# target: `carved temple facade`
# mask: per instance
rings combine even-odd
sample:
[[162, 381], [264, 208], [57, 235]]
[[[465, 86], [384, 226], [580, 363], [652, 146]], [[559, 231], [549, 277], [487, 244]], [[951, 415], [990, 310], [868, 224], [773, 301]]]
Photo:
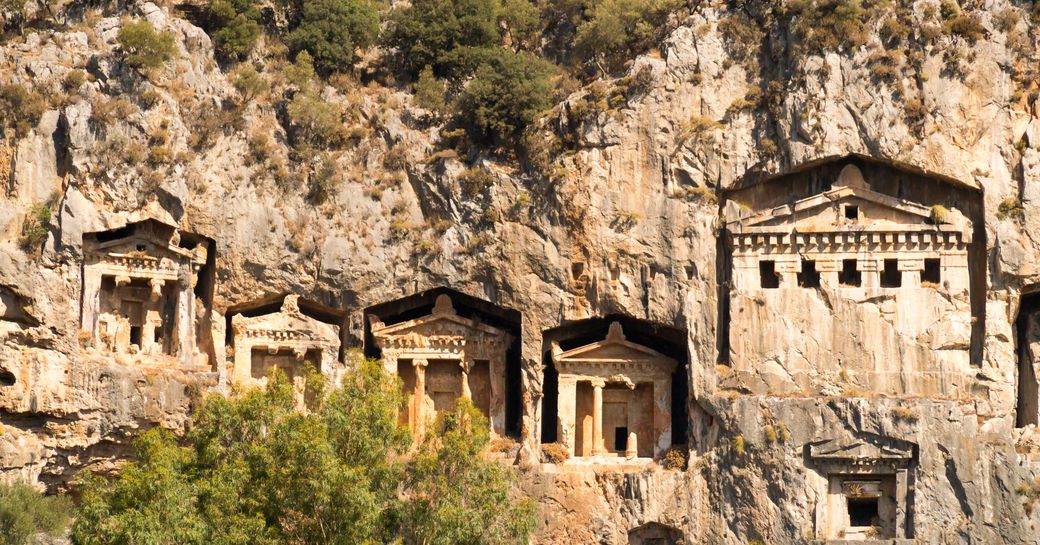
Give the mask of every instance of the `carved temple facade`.
[[195, 289], [199, 271], [207, 259], [207, 247], [200, 243], [189, 249], [179, 245], [181, 235], [174, 227], [149, 219], [114, 231], [90, 234], [84, 237], [83, 289], [82, 298], [81, 325], [86, 346], [101, 352], [116, 354], [140, 364], [157, 364], [192, 369], [210, 369], [205, 352], [198, 350], [196, 334], [196, 306]]
[[279, 311], [253, 316], [237, 314], [232, 317], [234, 356], [230, 380], [237, 384], [264, 384], [273, 369], [279, 369], [291, 379], [300, 377], [306, 364], [335, 382], [342, 373], [344, 367], [339, 360], [340, 337], [339, 327], [306, 315], [300, 309], [301, 299], [296, 295], [284, 295]]
[[493, 434], [505, 436], [505, 371], [507, 351], [513, 339], [509, 333], [471, 318], [460, 316], [456, 311], [449, 295], [438, 295], [430, 315], [386, 325], [372, 316], [371, 333], [381, 351], [386, 370], [401, 378], [406, 397], [406, 405], [400, 418], [421, 436], [426, 425], [440, 412], [453, 410], [459, 397], [468, 399], [489, 418]]
[[604, 340], [563, 351], [558, 344], [553, 347], [552, 360], [558, 372], [558, 439], [573, 458], [653, 458], [661, 455], [672, 445], [671, 416], [672, 375], [677, 365], [675, 360], [650, 348], [627, 340], [620, 324], [613, 322]]

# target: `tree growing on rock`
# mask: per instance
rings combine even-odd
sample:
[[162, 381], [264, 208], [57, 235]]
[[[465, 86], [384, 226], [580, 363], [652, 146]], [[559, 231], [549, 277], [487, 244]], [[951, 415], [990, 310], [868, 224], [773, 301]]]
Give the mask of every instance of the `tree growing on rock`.
[[[295, 544], [374, 545], [378, 543], [503, 545], [526, 544], [533, 527], [533, 509], [529, 501], [512, 499], [509, 471], [480, 456], [487, 439], [487, 424], [464, 403], [408, 462], [410, 435], [396, 420], [402, 399], [400, 381], [385, 373], [380, 362], [362, 360], [345, 376], [343, 387], [328, 391], [319, 373], [306, 373], [305, 411], [298, 410], [298, 393], [282, 373], [273, 374], [265, 390], [253, 389], [231, 399], [214, 394], [203, 401], [184, 440], [158, 429], [147, 432], [136, 442], [137, 456], [114, 481], [86, 478], [82, 503], [71, 534], [76, 545], [156, 544], [285, 545]], [[431, 533], [417, 533], [416, 529], [428, 525]]]
[[175, 38], [172, 32], [159, 32], [146, 20], [141, 19], [124, 25], [120, 30], [117, 37], [118, 43], [127, 63], [137, 68], [158, 69], [176, 53]]

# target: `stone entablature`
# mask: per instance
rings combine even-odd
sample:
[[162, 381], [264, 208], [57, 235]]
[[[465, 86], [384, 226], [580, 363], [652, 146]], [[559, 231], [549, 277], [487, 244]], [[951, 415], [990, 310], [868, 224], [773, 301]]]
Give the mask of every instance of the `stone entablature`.
[[[621, 455], [628, 458], [661, 456], [671, 445], [671, 404], [672, 376], [677, 365], [675, 360], [650, 348], [626, 340], [620, 324], [613, 322], [604, 340], [565, 351], [553, 342], [552, 359], [559, 374], [558, 413], [559, 424], [558, 439], [573, 457], [585, 458], [592, 457], [609, 458]], [[604, 442], [604, 435], [610, 435], [612, 440], [609, 444]]]
[[896, 261], [900, 276], [899, 287], [919, 287], [927, 259], [939, 260], [935, 272], [948, 292], [962, 292], [968, 289], [968, 247], [972, 242], [972, 223], [955, 209], [937, 213], [928, 207], [872, 191], [857, 167], [848, 164], [830, 190], [798, 201], [727, 221], [727, 231], [731, 240], [734, 285], [742, 291], [767, 288], [761, 263], [767, 261], [774, 265], [780, 288], [799, 287], [797, 275], [804, 272], [804, 262], [811, 262], [822, 283], [837, 286], [845, 261], [852, 261], [863, 279], [855, 287], [886, 287], [879, 280], [887, 259]]
[[488, 416], [494, 434], [505, 436], [505, 377], [506, 355], [513, 338], [505, 331], [457, 314], [448, 295], [439, 295], [430, 314], [416, 319], [388, 325], [371, 316], [371, 332], [382, 353], [382, 358], [388, 372], [402, 377], [409, 401], [404, 419], [419, 436], [426, 422], [441, 410], [447, 410], [454, 406], [454, 400], [460, 397], [469, 399]]
[[286, 295], [278, 312], [251, 317], [238, 314], [232, 317], [232, 328], [234, 344], [234, 358], [231, 380], [239, 384], [266, 384], [267, 376], [272, 368], [279, 368], [291, 378], [299, 376], [302, 366], [309, 363], [318, 371], [336, 382], [344, 366], [338, 360], [340, 342], [339, 328], [306, 315], [300, 312], [298, 295]]
[[856, 439], [832, 439], [810, 443], [809, 454], [818, 476], [818, 502], [816, 508], [816, 536], [828, 540], [894, 540], [898, 543], [912, 536], [908, 515], [913, 496], [909, 477], [915, 454], [915, 447], [912, 443], [888, 438], [878, 438], [878, 442]]
[[103, 233], [84, 238], [83, 289], [81, 328], [87, 335], [87, 348], [115, 354], [142, 364], [157, 364], [188, 369], [209, 369], [210, 363], [196, 345], [196, 308], [194, 291], [200, 269], [207, 261], [207, 248], [201, 243], [190, 249], [178, 246], [180, 236], [175, 228], [153, 220], [128, 225], [121, 236], [113, 234], [111, 240]]

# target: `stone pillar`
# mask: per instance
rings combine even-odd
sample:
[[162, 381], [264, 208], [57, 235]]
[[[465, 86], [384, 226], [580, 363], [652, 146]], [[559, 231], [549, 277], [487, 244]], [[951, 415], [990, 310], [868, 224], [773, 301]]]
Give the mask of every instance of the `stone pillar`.
[[905, 538], [907, 533], [907, 518], [908, 478], [908, 473], [906, 469], [899, 469], [896, 473], [896, 495], [895, 499], [896, 507], [895, 534], [895, 538], [900, 539]]
[[571, 456], [575, 456], [575, 434], [576, 402], [577, 380], [571, 376], [560, 375], [558, 382], [558, 425], [557, 430], [558, 442], [564, 446]]
[[98, 339], [98, 329], [97, 325], [100, 297], [100, 288], [102, 280], [102, 275], [92, 268], [87, 266], [84, 273], [82, 300], [82, 307], [80, 328], [85, 331], [90, 333], [91, 344], [96, 346]]
[[235, 383], [246, 383], [251, 377], [251, 364], [252, 342], [248, 342], [245, 338], [238, 338], [236, 334], [232, 379]]
[[878, 261], [874, 259], [857, 259], [857, 268], [861, 273], [861, 286], [867, 288], [875, 288], [880, 287], [880, 274]]
[[593, 390], [593, 437], [592, 454], [595, 456], [606, 452], [603, 441], [603, 389], [605, 382], [601, 380], [592, 382]]
[[830, 259], [828, 260], [819, 260], [815, 261], [816, 269], [820, 276], [822, 286], [837, 287], [839, 284], [838, 276], [841, 269], [842, 262], [839, 260]]
[[460, 363], [461, 373], [461, 388], [460, 390], [462, 399], [472, 400], [472, 395], [469, 383], [469, 374], [472, 367], [472, 361], [464, 358]]
[[504, 355], [493, 356], [489, 363], [490, 394], [489, 415], [488, 415], [493, 433], [501, 436], [505, 436], [505, 398], [504, 391], [507, 378], [506, 371], [505, 359]]
[[626, 449], [625, 453], [625, 457], [630, 460], [638, 457], [637, 434], [634, 432], [629, 432], [627, 439]]
[[399, 371], [398, 366], [398, 355], [395, 351], [389, 350], [383, 350], [381, 356], [383, 364], [384, 370], [389, 376], [397, 376]]
[[425, 370], [429, 362], [424, 359], [415, 359], [412, 361], [415, 373], [415, 387], [413, 393], [413, 398], [414, 402], [412, 419], [414, 434], [416, 438], [423, 437], [425, 429], [425, 407], [426, 403], [425, 398]]
[[179, 364], [186, 367], [194, 365], [195, 339], [195, 331], [194, 276], [193, 265], [189, 263], [180, 267], [179, 271], [177, 301], [176, 329], [177, 333], [177, 359]]
[[780, 288], [798, 288], [797, 275], [800, 270], [800, 262], [795, 260], [796, 261], [776, 261], [776, 272], [781, 276], [780, 284]]
[[898, 268], [901, 273], [901, 287], [920, 287], [921, 274], [924, 269], [924, 261], [919, 259], [900, 259], [898, 263]]
[[663, 455], [671, 446], [672, 441], [671, 394], [671, 384], [669, 380], [660, 379], [653, 382], [653, 396], [654, 400], [653, 415], [654, 438], [646, 438], [653, 443], [653, 455], [657, 457]]

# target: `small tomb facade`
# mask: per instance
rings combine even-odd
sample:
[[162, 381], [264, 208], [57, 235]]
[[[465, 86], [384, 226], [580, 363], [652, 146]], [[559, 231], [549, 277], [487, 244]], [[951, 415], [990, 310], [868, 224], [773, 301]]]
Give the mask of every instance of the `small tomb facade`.
[[648, 347], [626, 340], [621, 324], [613, 321], [604, 340], [564, 351], [557, 342], [552, 345], [552, 361], [558, 373], [558, 440], [574, 458], [632, 459], [659, 457], [672, 445], [671, 410], [672, 377], [677, 365], [675, 360]]
[[147, 220], [113, 231], [88, 234], [84, 239], [83, 287], [81, 325], [87, 347], [142, 363], [157, 363], [185, 368], [209, 368], [208, 358], [196, 345], [196, 304], [194, 292], [200, 269], [207, 261], [207, 246], [200, 243], [189, 249], [179, 245], [180, 235], [175, 228], [154, 220]]
[[509, 333], [471, 318], [461, 316], [455, 311], [450, 295], [440, 294], [436, 299], [430, 315], [386, 325], [375, 316], [371, 317], [371, 333], [381, 351], [386, 370], [401, 377], [406, 399], [400, 418], [418, 435], [422, 435], [426, 423], [440, 412], [454, 410], [458, 398], [467, 398], [488, 417], [493, 434], [505, 437], [505, 373], [507, 352], [513, 340]]
[[656, 522], [649, 522], [638, 527], [631, 529], [628, 533], [628, 545], [684, 545], [685, 541], [682, 532], [675, 528], [667, 525]]
[[309, 365], [336, 383], [339, 379], [344, 367], [339, 360], [340, 328], [307, 315], [300, 310], [300, 296], [293, 294], [285, 295], [279, 311], [255, 316], [237, 314], [232, 317], [234, 356], [230, 381], [239, 384], [265, 384], [273, 369], [280, 369], [291, 381], [301, 376], [305, 366]]
[[824, 440], [810, 445], [810, 456], [820, 479], [816, 512], [816, 535], [829, 540], [850, 541], [879, 540], [894, 540], [898, 543], [913, 537], [909, 526], [912, 495], [910, 474], [915, 448], [912, 443], [882, 437], [877, 443], [864, 440]]

